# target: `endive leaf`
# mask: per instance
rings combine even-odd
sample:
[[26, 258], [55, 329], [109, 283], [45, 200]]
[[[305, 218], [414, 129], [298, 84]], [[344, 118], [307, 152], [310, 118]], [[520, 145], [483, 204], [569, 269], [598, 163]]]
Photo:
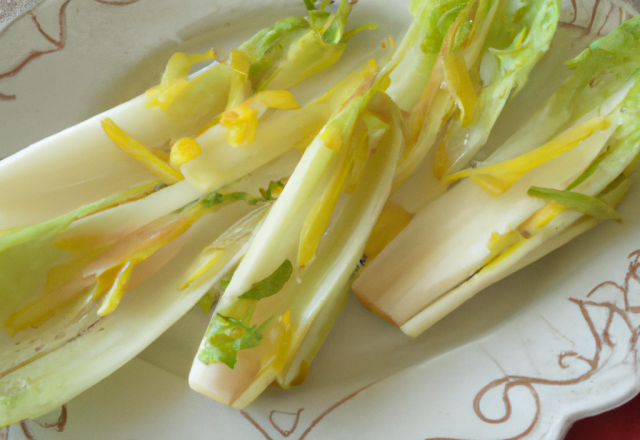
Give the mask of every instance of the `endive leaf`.
[[[340, 162], [322, 196], [314, 205], [306, 218], [300, 234], [300, 241], [298, 253], [298, 266], [302, 267], [312, 260], [329, 223], [336, 206], [346, 188], [351, 172], [354, 159], [357, 153], [363, 149], [368, 150], [367, 126], [361, 119], [349, 140], [349, 144], [341, 156]], [[364, 168], [364, 164], [360, 163], [357, 165]]]
[[[82, 258], [69, 264], [60, 266], [60, 270], [70, 265], [67, 277], [54, 291], [45, 291], [43, 295], [11, 315], [5, 325], [13, 332], [35, 325], [53, 314], [63, 303], [83, 293], [83, 289], [95, 284], [95, 288], [91, 299], [95, 301], [103, 297], [102, 307], [98, 310], [98, 316], [104, 316], [113, 312], [128, 289], [128, 282], [136, 265], [148, 259], [184, 233], [200, 218], [227, 202], [241, 200], [251, 205], [268, 200], [266, 197], [255, 197], [243, 192], [224, 193], [214, 192], [187, 206], [181, 210], [160, 218], [123, 237], [117, 242], [103, 249], [95, 250], [91, 248], [86, 251], [88, 259]], [[76, 268], [79, 261], [84, 267]], [[55, 256], [60, 259], [60, 251]], [[269, 191], [267, 197], [272, 197]], [[76, 281], [79, 277], [81, 284]]]
[[[183, 296], [178, 295], [172, 282], [180, 277], [172, 267], [167, 267], [168, 275], [150, 289], [142, 288], [144, 295], [133, 295], [125, 301], [99, 325], [98, 307], [90, 302], [64, 311], [73, 312], [70, 321], [60, 313], [37, 329], [28, 329], [29, 337], [23, 340], [29, 352], [20, 351], [11, 344], [2, 356], [0, 374], [1, 388], [5, 391], [0, 398], [0, 424], [13, 423], [28, 417], [36, 417], [70, 399], [77, 393], [103, 378], [132, 357], [180, 316], [202, 296], [202, 292], [190, 291]], [[191, 77], [186, 77], [191, 65], [175, 61], [168, 66], [163, 84], [173, 86], [152, 91], [148, 104], [161, 108], [130, 115], [131, 119], [122, 125], [132, 136], [139, 137], [138, 129], [145, 134], [139, 139], [149, 146], [148, 151], [153, 154], [153, 148], [167, 145], [168, 141], [193, 134], [205, 123], [221, 112], [227, 99], [232, 70], [227, 65], [215, 65]], [[272, 81], [279, 79], [283, 88], [287, 87], [337, 60], [345, 48], [343, 42], [333, 51], [320, 51], [304, 59], [304, 69], [297, 69], [295, 54], [311, 52], [304, 49], [309, 40], [300, 42], [300, 38], [307, 37], [308, 25], [306, 31], [275, 42], [273, 48], [278, 47], [285, 56], [273, 62], [278, 74], [266, 78]], [[102, 290], [96, 295], [107, 300], [104, 305], [110, 310], [125, 290], [126, 277], [144, 263], [133, 258], [105, 268], [113, 277], [103, 277], [104, 285], [113, 287], [110, 291]], [[201, 200], [199, 207], [191, 206], [195, 211], [208, 210], [215, 203], [242, 199], [254, 204], [257, 200], [238, 191]], [[137, 123], [149, 121], [158, 126], [158, 135], [144, 126], [138, 128]], [[45, 348], [39, 353], [40, 347], [32, 342], [31, 336], [42, 339]], [[152, 179], [146, 171], [137, 182]], [[86, 292], [78, 303], [90, 298], [92, 292]], [[49, 337], [60, 336], [61, 341], [49, 343]], [[214, 223], [209, 231], [218, 231], [218, 223]], [[127, 158], [116, 149], [114, 156]], [[220, 225], [226, 224], [228, 219], [220, 217]], [[106, 138], [97, 125], [99, 138]], [[3, 233], [2, 237], [9, 237], [14, 231]], [[266, 82], [257, 81], [257, 86], [264, 86]], [[196, 55], [187, 61], [198, 61]], [[239, 213], [230, 211], [230, 218]], [[170, 130], [162, 125], [169, 122]], [[233, 324], [235, 317], [228, 316]], [[159, 160], [167, 162], [163, 155]], [[153, 287], [161, 287], [152, 293]]]
[[[249, 403], [275, 379], [280, 386], [287, 387], [304, 377], [305, 366], [309, 363], [345, 301], [349, 290], [345, 286], [349, 281], [361, 256], [366, 239], [389, 192], [393, 171], [402, 141], [401, 117], [398, 109], [394, 107], [391, 128], [376, 147], [353, 194], [345, 195], [320, 246], [315, 261], [296, 273], [299, 282], [288, 282], [280, 293], [258, 303], [252, 314], [252, 325], [257, 325], [272, 317], [271, 324], [264, 329], [265, 336], [258, 347], [239, 352], [234, 370], [219, 362], [207, 364], [195, 359], [190, 375], [190, 385], [196, 390], [237, 408], [242, 408]], [[257, 281], [272, 273], [279, 262], [295, 257], [299, 241], [298, 234], [312, 205], [313, 189], [318, 185], [327, 185], [329, 179], [320, 179], [325, 170], [337, 168], [336, 164], [330, 164], [335, 152], [327, 148], [319, 136], [306, 150], [303, 157], [284, 190], [257, 233], [224, 294], [218, 303], [216, 313], [241, 319], [245, 316], [249, 300], [237, 298]], [[304, 351], [296, 358], [296, 351], [304, 341]], [[352, 100], [348, 105], [361, 106], [360, 102]]]
[[533, 116], [485, 161], [478, 166], [494, 164], [523, 154], [534, 149], [542, 142], [546, 142], [578, 121], [598, 115], [609, 114], [620, 104], [636, 81], [640, 67], [640, 59], [637, 55], [640, 50], [640, 17], [633, 17], [621, 25], [597, 43], [592, 45], [576, 58], [567, 64], [574, 70], [570, 76]]
[[[602, 206], [594, 197], [613, 205], [620, 201], [628, 186], [627, 171], [640, 152], [640, 128], [637, 105], [640, 88], [636, 82], [640, 58], [640, 19], [634, 18], [580, 56], [574, 73], [530, 120], [475, 170], [471, 170], [484, 185], [493, 184], [497, 194], [514, 185], [499, 197], [491, 197], [471, 181], [462, 181], [418, 212], [410, 223], [371, 264], [366, 266], [354, 284], [354, 291], [364, 305], [399, 326], [408, 334], [415, 336], [483, 288], [495, 282], [556, 247], [605, 218], [618, 218], [614, 210]], [[559, 191], [546, 192], [549, 203], [526, 194], [532, 186], [551, 188], [574, 188], [569, 194]], [[513, 49], [530, 38], [520, 36]], [[570, 207], [574, 207], [603, 218], [592, 217]], [[544, 161], [547, 155], [556, 156], [553, 160]], [[577, 143], [573, 149], [567, 150], [571, 143]]]
[[[526, 82], [531, 70], [547, 51], [556, 29], [560, 13], [560, 0], [528, 0], [521, 2], [492, 2], [491, 7], [497, 9], [486, 35], [486, 41], [481, 48], [475, 41], [482, 34], [475, 22], [466, 44], [470, 45], [465, 51], [469, 72], [478, 95], [475, 103], [475, 111], [471, 118], [465, 118], [465, 113], [461, 111], [461, 117], [452, 121], [442, 141], [446, 147], [447, 169], [446, 174], [454, 173], [464, 168], [474, 156], [486, 143], [490, 132], [508, 99], [516, 95]], [[474, 58], [476, 63], [470, 63], [471, 53], [478, 50]], [[489, 7], [480, 3], [478, 9]], [[464, 95], [471, 96], [468, 91]]]

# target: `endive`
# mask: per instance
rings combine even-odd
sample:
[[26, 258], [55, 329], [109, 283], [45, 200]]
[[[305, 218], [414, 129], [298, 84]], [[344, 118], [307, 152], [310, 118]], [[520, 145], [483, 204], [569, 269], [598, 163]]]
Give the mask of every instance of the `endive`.
[[621, 200], [628, 186], [628, 175], [638, 153], [639, 124], [637, 109], [640, 87], [637, 82], [637, 70], [640, 66], [640, 19], [635, 18], [622, 25], [608, 36], [592, 44], [590, 48], [567, 64], [575, 72], [533, 117], [486, 161], [471, 169], [450, 176], [450, 180], [468, 177], [418, 213], [407, 227], [365, 269], [354, 285], [354, 291], [363, 304], [400, 327], [406, 333], [415, 336], [483, 288], [541, 256], [609, 216], [616, 217], [602, 202], [614, 205]]
[[393, 69], [389, 93], [409, 115], [407, 144], [403, 150], [394, 182], [394, 189], [400, 192], [394, 198], [414, 212], [447, 189], [446, 185], [439, 182], [440, 178], [465, 166], [486, 142], [489, 134], [507, 100], [523, 87], [532, 68], [547, 51], [559, 20], [560, 2], [555, 0], [534, 1], [484, 0], [427, 2], [414, 0], [411, 5], [415, 15], [415, 22], [390, 64]]
[[[403, 142], [400, 111], [382, 92], [386, 77], [372, 74], [362, 80], [357, 92], [332, 117], [306, 150], [284, 190], [254, 235], [217, 306], [190, 373], [190, 385], [198, 391], [233, 407], [242, 408], [251, 402], [273, 381], [286, 388], [303, 380], [310, 362], [349, 294], [349, 282], [355, 271], [370, 231], [389, 193], [399, 150]], [[378, 124], [365, 122], [372, 114], [387, 126], [381, 138], [372, 129]], [[355, 166], [363, 157], [365, 163]]]
[[[131, 194], [108, 199], [39, 225], [5, 231], [2, 235], [2, 301], [1, 318], [6, 329], [1, 336], [3, 351], [0, 373], [1, 406], [0, 423], [8, 424], [39, 415], [56, 408], [130, 359], [191, 308], [206, 293], [206, 287], [183, 292], [179, 289], [185, 272], [204, 241], [217, 237], [252, 208], [253, 203], [271, 200], [270, 194], [260, 195], [259, 188], [268, 188], [273, 176], [285, 176], [291, 173], [295, 161], [284, 158], [222, 191], [211, 193], [193, 202], [188, 202], [197, 193], [179, 184], [162, 189], [148, 196], [108, 210], [91, 213], [120, 201]], [[187, 203], [183, 208], [175, 209], [180, 200]], [[118, 304], [126, 291], [125, 302]], [[137, 193], [144, 193], [148, 188], [142, 188]]]
[[[177, 169], [199, 154], [192, 137], [218, 115], [257, 97], [273, 96], [270, 87], [287, 88], [337, 61], [352, 33], [343, 32], [350, 6], [344, 1], [336, 15], [325, 13], [311, 21], [296, 16], [277, 23], [275, 27], [260, 32], [221, 62], [188, 77], [192, 64], [214, 58], [212, 52], [202, 55], [177, 54], [168, 62], [161, 84], [142, 96], [41, 142], [1, 163], [0, 180], [3, 190], [0, 241], [0, 273], [2, 304], [0, 316], [7, 331], [0, 334], [2, 353], [0, 369], [0, 426], [36, 417], [58, 407], [129, 360], [193, 306], [207, 292], [205, 286], [180, 293], [184, 273], [204, 241], [211, 241], [251, 211], [255, 203], [272, 203], [271, 190], [260, 195], [259, 189], [271, 188], [269, 183], [290, 175], [300, 154], [296, 152], [274, 156], [266, 168], [260, 162], [249, 170], [239, 171], [211, 191], [201, 192], [182, 177]], [[161, 151], [171, 142], [175, 147], [170, 158]], [[316, 29], [322, 22], [328, 24], [323, 35]], [[131, 289], [133, 293], [121, 304], [122, 295]], [[274, 99], [261, 100], [265, 105], [273, 107]], [[47, 182], [46, 192], [37, 182]], [[43, 203], [52, 209], [42, 210]]]
[[[278, 22], [271, 28], [262, 30], [237, 48], [235, 53], [249, 63], [245, 73], [231, 55], [188, 77], [189, 71], [194, 64], [213, 59], [213, 50], [203, 54], [176, 54], [169, 62], [160, 84], [147, 92], [146, 96], [140, 96], [66, 130], [39, 142], [3, 161], [0, 165], [0, 203], [3, 207], [0, 213], [0, 229], [48, 220], [121, 191], [156, 180], [156, 175], [142, 167], [137, 160], [115, 147], [100, 123], [108, 118], [133, 139], [155, 152], [165, 150], [174, 142], [186, 136], [194, 136], [207, 124], [226, 109], [228, 103], [237, 99], [242, 103], [254, 93], [276, 87], [280, 90], [289, 88], [336, 61], [345, 50], [347, 39], [360, 29], [345, 32], [346, 18], [350, 8], [345, 0], [339, 19], [328, 11], [324, 16], [325, 23], [331, 22], [334, 32], [331, 39], [317, 33], [318, 20], [312, 24], [303, 17], [289, 17]], [[43, 193], [41, 181], [47, 181], [47, 198], [51, 207], [43, 211], [39, 197]], [[24, 178], [36, 174], [38, 179]], [[96, 171], [95, 164], [102, 166]]]

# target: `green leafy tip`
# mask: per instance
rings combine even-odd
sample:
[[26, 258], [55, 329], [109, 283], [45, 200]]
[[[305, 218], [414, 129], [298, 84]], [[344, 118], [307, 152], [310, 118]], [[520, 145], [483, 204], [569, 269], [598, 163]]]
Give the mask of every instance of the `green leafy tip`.
[[223, 193], [217, 192], [212, 192], [206, 195], [201, 201], [204, 208], [209, 208], [223, 203], [228, 201], [235, 200], [243, 201], [250, 205], [254, 205], [260, 202], [263, 202], [275, 200], [284, 187], [284, 183], [280, 181], [271, 181], [267, 190], [260, 190], [262, 197], [256, 197], [244, 192]]
[[592, 217], [600, 219], [612, 219], [621, 220], [621, 217], [614, 208], [603, 201], [599, 199], [583, 194], [565, 190], [556, 190], [537, 187], [531, 187], [528, 191], [528, 196], [540, 198], [546, 201], [555, 201], [570, 209], [574, 209]]
[[237, 352], [244, 349], [254, 348], [260, 345], [263, 337], [262, 333], [272, 319], [268, 319], [259, 326], [249, 326], [244, 323], [245, 319], [238, 319], [217, 314], [212, 321], [211, 329], [215, 331], [208, 338], [206, 347], [198, 353], [198, 359], [204, 363], [209, 364], [217, 362], [222, 362], [232, 369], [234, 368], [237, 360]]
[[273, 200], [277, 198], [284, 188], [284, 183], [281, 181], [271, 181], [268, 186], [267, 190], [259, 189], [265, 201]]
[[325, 44], [336, 45], [345, 42], [356, 34], [364, 30], [377, 30], [378, 26], [374, 23], [367, 23], [357, 27], [345, 33], [348, 17], [351, 11], [351, 6], [349, 0], [342, 0], [335, 14], [331, 13], [325, 9], [332, 2], [326, 1], [322, 2], [320, 8], [316, 8], [314, 4], [311, 0], [304, 0], [308, 13], [308, 23], [321, 37]]
[[245, 310], [239, 314], [242, 318], [237, 318], [216, 313], [211, 322], [205, 341], [205, 345], [198, 355], [198, 359], [206, 364], [221, 362], [234, 369], [237, 358], [237, 351], [245, 349], [254, 348], [260, 345], [263, 330], [271, 323], [271, 318], [259, 325], [250, 326], [251, 319], [257, 303], [261, 299], [272, 296], [281, 291], [284, 286], [291, 276], [293, 271], [293, 266], [289, 260], [285, 260], [271, 275], [256, 283], [246, 292], [238, 298], [243, 301], [238, 308]]
[[256, 283], [246, 292], [239, 297], [242, 299], [252, 299], [257, 300], [271, 296], [279, 292], [290, 278], [293, 271], [293, 267], [291, 261], [287, 259], [270, 275], [266, 278]]

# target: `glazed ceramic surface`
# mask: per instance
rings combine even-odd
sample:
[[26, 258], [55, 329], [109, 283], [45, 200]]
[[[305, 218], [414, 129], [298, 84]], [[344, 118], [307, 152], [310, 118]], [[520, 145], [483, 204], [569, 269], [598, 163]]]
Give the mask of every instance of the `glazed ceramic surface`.
[[[186, 380], [192, 360], [209, 318], [195, 308], [134, 360], [54, 413], [1, 430], [0, 439], [131, 439], [417, 439], [560, 439], [574, 420], [618, 406], [640, 391], [637, 350], [640, 322], [640, 186], [635, 185], [620, 209], [624, 222], [606, 222], [538, 262], [482, 292], [417, 339], [410, 339], [351, 300], [317, 357], [305, 384], [287, 391], [271, 388], [244, 411], [233, 410], [191, 391]], [[213, 46], [221, 55], [255, 31], [287, 15], [304, 13], [301, 2], [285, 0], [242, 1], [202, 0], [0, 0], [0, 157], [7, 156], [39, 140], [139, 94], [158, 81], [168, 57], [175, 51], [203, 51]], [[580, 52], [595, 36], [604, 34], [635, 13], [635, 3], [609, 0], [572, 0], [563, 5], [562, 24], [549, 54], [534, 71], [526, 89], [509, 103], [489, 142], [497, 143], [507, 137], [568, 74], [561, 62]], [[354, 40], [332, 73], [309, 81], [295, 93], [308, 98], [366, 58], [384, 56], [380, 41], [391, 35], [398, 41], [411, 20], [405, 1], [361, 0], [354, 8], [352, 25], [375, 20], [381, 29]]]

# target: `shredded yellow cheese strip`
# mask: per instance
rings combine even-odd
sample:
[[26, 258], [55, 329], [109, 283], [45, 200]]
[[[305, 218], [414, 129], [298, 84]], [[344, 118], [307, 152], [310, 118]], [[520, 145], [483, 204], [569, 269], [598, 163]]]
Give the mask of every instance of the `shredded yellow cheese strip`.
[[213, 50], [210, 50], [203, 54], [195, 54], [175, 53], [170, 59], [165, 69], [161, 82], [161, 84], [167, 84], [175, 80], [186, 78], [194, 65], [200, 62], [211, 60], [215, 58], [215, 54]]
[[100, 274], [96, 277], [96, 282], [91, 299], [93, 301], [97, 300], [101, 298], [110, 291], [118, 279], [118, 275], [124, 266], [124, 263], [110, 268], [106, 270]]
[[485, 167], [465, 170], [446, 177], [445, 181], [454, 181], [467, 176], [489, 194], [496, 197], [501, 195], [526, 173], [543, 164], [571, 150], [595, 132], [607, 129], [612, 124], [608, 115], [591, 119], [566, 131], [549, 142], [530, 152], [513, 159], [497, 164]]
[[567, 209], [567, 207], [555, 201], [554, 201], [547, 204], [528, 219], [518, 226], [517, 230], [520, 235], [525, 238], [528, 238], [535, 234], [552, 220], [559, 214]]
[[121, 129], [111, 119], [107, 118], [100, 122], [105, 132], [119, 147], [139, 161], [150, 171], [160, 178], [166, 185], [171, 185], [184, 179], [181, 173], [159, 158], [147, 147], [127, 134]]
[[202, 264], [183, 284], [179, 286], [179, 290], [183, 290], [187, 288], [192, 282], [203, 274], [213, 266], [220, 258], [222, 254], [222, 249], [207, 249], [205, 254], [202, 257]]
[[271, 90], [269, 91], [263, 91], [258, 93], [240, 105], [224, 112], [219, 119], [219, 123], [224, 127], [228, 128], [228, 140], [231, 145], [237, 146], [251, 144], [255, 139], [255, 134], [258, 124], [258, 118], [261, 110], [268, 108], [272, 108], [284, 110], [290, 110], [300, 108], [291, 93], [285, 90]]
[[103, 301], [103, 302], [97, 313], [100, 316], [105, 316], [115, 310], [115, 309], [119, 304], [125, 292], [125, 288], [131, 276], [133, 268], [138, 261], [134, 260], [130, 260], [123, 264], [117, 274], [116, 278]]
[[475, 91], [463, 56], [460, 51], [455, 51], [446, 53], [443, 58], [442, 62], [444, 81], [448, 92], [455, 102], [461, 113], [461, 126], [465, 128], [473, 119], [477, 102], [477, 96]]
[[202, 148], [194, 139], [187, 137], [179, 139], [172, 145], [169, 160], [170, 163], [173, 168], [178, 169], [185, 163], [196, 157], [202, 153]]
[[318, 247], [337, 204], [346, 187], [351, 173], [353, 161], [358, 149], [362, 147], [362, 143], [366, 142], [368, 148], [368, 127], [360, 118], [356, 123], [354, 130], [348, 141], [347, 148], [343, 153], [340, 162], [335, 170], [330, 182], [321, 197], [314, 205], [305, 220], [301, 233], [298, 254], [298, 265], [302, 267], [311, 261], [315, 256]]

